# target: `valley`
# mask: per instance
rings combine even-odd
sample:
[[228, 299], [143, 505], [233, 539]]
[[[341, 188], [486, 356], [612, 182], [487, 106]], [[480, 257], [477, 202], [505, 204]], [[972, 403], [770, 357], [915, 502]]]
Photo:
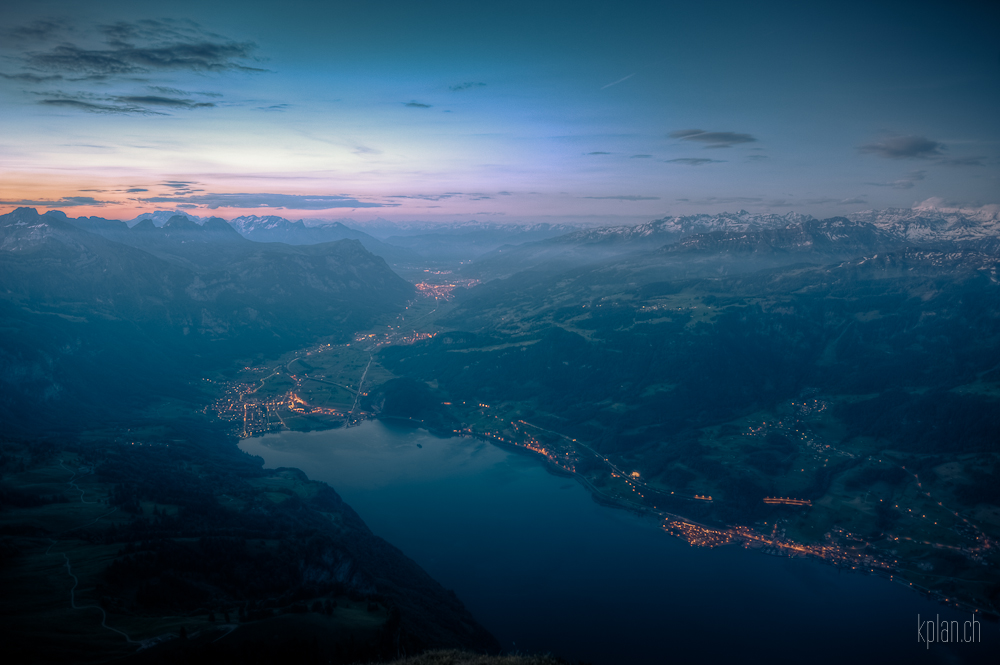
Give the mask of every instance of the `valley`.
[[[877, 389], [862, 375], [837, 375], [836, 346], [858, 326], [886, 326], [893, 316], [872, 306], [874, 295], [836, 306], [850, 323], [836, 325], [827, 342], [796, 342], [804, 355], [796, 357], [787, 336], [819, 335], [819, 328], [809, 332], [810, 307], [827, 306], [829, 295], [788, 288], [787, 280], [816, 283], [815, 268], [798, 266], [782, 271], [669, 285], [657, 281], [617, 291], [602, 267], [598, 289], [586, 269], [549, 279], [526, 275], [464, 291], [453, 301], [422, 294], [399, 318], [356, 334], [348, 345], [309, 348], [256, 372], [283, 372], [286, 385], [271, 379], [269, 391], [252, 398], [270, 409], [269, 427], [306, 431], [352, 425], [373, 417], [402, 421], [443, 434], [473, 437], [532, 455], [555, 473], [575, 476], [601, 502], [660, 517], [663, 530], [699, 547], [733, 544], [785, 556], [810, 556], [843, 568], [878, 574], [957, 607], [996, 615], [999, 590], [994, 575], [1000, 526], [980, 497], [980, 469], [994, 467], [1000, 459], [974, 427], [993, 427], [965, 419], [965, 446], [948, 453], [934, 441], [955, 433], [915, 431], [916, 439], [895, 439], [888, 433], [865, 433], [872, 403], [898, 409], [926, 394], [928, 388]], [[983, 372], [960, 379], [950, 393], [955, 408], [985, 409], [983, 382]], [[701, 366], [697, 371], [651, 368], [666, 361], [662, 344], [699, 344], [705, 350], [685, 356]], [[781, 340], [725, 331], [726, 325], [773, 325]], [[734, 345], [729, 365], [707, 364], [722, 343]], [[873, 284], [890, 291], [900, 284], [880, 270]], [[727, 397], [694, 397], [689, 393], [719, 388]], [[750, 343], [763, 357], [747, 358], [742, 346]], [[629, 356], [639, 352], [648, 369], [643, 373]], [[621, 386], [597, 397], [590, 386]], [[854, 270], [850, 262], [832, 269], [833, 288], [839, 271]], [[711, 388], [700, 388], [704, 372], [714, 372]], [[771, 345], [782, 345], [785, 357], [767, 354]], [[228, 408], [238, 427], [240, 402]], [[809, 361], [820, 374], [802, 376]], [[637, 334], [653, 346], [635, 348]], [[618, 371], [633, 382], [611, 379]]]

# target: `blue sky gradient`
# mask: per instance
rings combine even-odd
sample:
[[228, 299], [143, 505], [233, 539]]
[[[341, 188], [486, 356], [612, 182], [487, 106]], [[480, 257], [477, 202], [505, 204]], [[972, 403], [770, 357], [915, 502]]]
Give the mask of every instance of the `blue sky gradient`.
[[934, 200], [949, 207], [1000, 204], [1000, 47], [995, 37], [1000, 11], [986, 3], [794, 3], [548, 2], [469, 3], [37, 2], [13, 1], [0, 7], [0, 127], [0, 207], [28, 204], [124, 218], [142, 210], [180, 207], [227, 217], [250, 212], [294, 217], [607, 222], [638, 221], [670, 214], [740, 209], [830, 215]]

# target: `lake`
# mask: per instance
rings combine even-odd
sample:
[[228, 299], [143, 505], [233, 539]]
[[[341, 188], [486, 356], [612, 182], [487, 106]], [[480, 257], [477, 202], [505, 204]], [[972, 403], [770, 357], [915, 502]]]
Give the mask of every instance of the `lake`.
[[454, 590], [476, 618], [510, 651], [549, 652], [570, 660], [604, 664], [738, 660], [815, 663], [855, 661], [910, 662], [993, 662], [1000, 637], [997, 624], [981, 621], [981, 644], [917, 644], [917, 617], [967, 621], [972, 615], [945, 607], [885, 579], [845, 572], [813, 560], [774, 557], [732, 546], [713, 549], [693, 548], [661, 531], [653, 519], [598, 505], [579, 482], [551, 474], [536, 459], [470, 438], [439, 438], [424, 431], [375, 422], [352, 428], [309, 433], [283, 432], [241, 441], [241, 449], [264, 458], [267, 467], [295, 467], [333, 487], [357, 511], [373, 532], [400, 548], [445, 587]]

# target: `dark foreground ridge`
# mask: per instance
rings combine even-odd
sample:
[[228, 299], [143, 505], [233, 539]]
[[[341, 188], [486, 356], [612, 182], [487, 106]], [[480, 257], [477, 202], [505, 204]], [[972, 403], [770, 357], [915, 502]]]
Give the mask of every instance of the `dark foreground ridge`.
[[454, 650], [437, 650], [424, 653], [418, 656], [392, 661], [392, 665], [556, 665], [566, 661], [546, 655], [506, 655], [502, 656], [486, 655]]
[[498, 651], [499, 645], [472, 617], [453, 593], [446, 591], [400, 551], [371, 533], [354, 511], [327, 484], [311, 481], [298, 469], [262, 470], [260, 459], [246, 455], [218, 435], [207, 422], [190, 419], [163, 426], [132, 427], [131, 440], [118, 437], [97, 447], [93, 441], [3, 441], [0, 457], [4, 479], [0, 520], [0, 580], [6, 590], [0, 607], [9, 635], [6, 651], [18, 662], [96, 662], [126, 655], [143, 662], [173, 662], [175, 655], [218, 662], [276, 662], [293, 655], [295, 662], [348, 662], [416, 653], [432, 646]]

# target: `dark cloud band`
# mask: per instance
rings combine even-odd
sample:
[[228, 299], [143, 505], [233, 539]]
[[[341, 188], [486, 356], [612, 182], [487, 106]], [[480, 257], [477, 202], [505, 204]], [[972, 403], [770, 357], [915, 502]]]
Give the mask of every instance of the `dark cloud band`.
[[47, 98], [39, 101], [41, 105], [63, 108], [101, 114], [138, 115], [165, 115], [142, 107], [126, 104], [108, 104], [68, 98]]
[[654, 197], [635, 195], [618, 195], [616, 196], [593, 196], [581, 197], [586, 199], [603, 200], [639, 201], [645, 201], [660, 200], [660, 197]]
[[[133, 84], [140, 75], [148, 82], [151, 75], [180, 71], [197, 72], [265, 72], [255, 65], [256, 44], [248, 41], [237, 41], [206, 31], [193, 21], [161, 19], [126, 22], [88, 28], [87, 33], [103, 36], [104, 45], [79, 44], [83, 30], [71, 30], [59, 22], [43, 21], [7, 31], [16, 40], [32, 36], [30, 46], [11, 58], [12, 62], [19, 63], [22, 71], [0, 73], [0, 78], [32, 85], [42, 85], [53, 81]], [[187, 92], [163, 85], [148, 85], [144, 93], [111, 95], [85, 91], [47, 91], [39, 95], [41, 105], [101, 114], [140, 115], [164, 115], [164, 110], [201, 109], [217, 106], [214, 102], [198, 99], [222, 97], [218, 92]]]
[[708, 148], [727, 148], [735, 145], [756, 142], [756, 138], [749, 134], [744, 133], [726, 132], [711, 132], [698, 129], [688, 129], [671, 132], [669, 136], [678, 140], [702, 143]]
[[710, 163], [720, 163], [726, 160], [717, 160], [706, 158], [674, 158], [676, 159], [664, 160], [668, 163], [674, 163], [692, 166], [698, 166]]
[[92, 197], [86, 196], [71, 196], [55, 200], [8, 200], [0, 201], [0, 205], [36, 206], [50, 208], [58, 208], [82, 206], [103, 206], [112, 202], [98, 200]]
[[171, 203], [200, 205], [211, 209], [224, 208], [281, 208], [307, 210], [323, 210], [337, 208], [366, 208], [392, 206], [396, 205], [362, 201], [344, 196], [302, 195], [238, 193], [210, 193], [185, 196], [167, 196], [149, 197], [141, 200], [148, 203]]
[[897, 136], [887, 138], [881, 141], [860, 146], [859, 150], [864, 153], [872, 154], [890, 159], [923, 158], [937, 157], [942, 155], [943, 144], [920, 136]]

